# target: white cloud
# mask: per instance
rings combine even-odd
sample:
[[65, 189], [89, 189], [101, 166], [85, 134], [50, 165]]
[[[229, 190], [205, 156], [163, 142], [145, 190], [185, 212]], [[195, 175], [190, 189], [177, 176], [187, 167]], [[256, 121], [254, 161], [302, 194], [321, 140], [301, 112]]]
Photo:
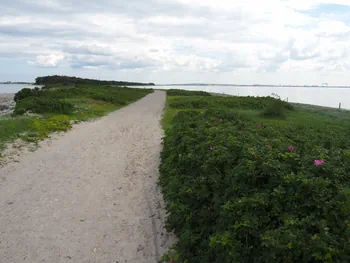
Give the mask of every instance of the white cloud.
[[28, 61], [29, 64], [34, 65], [40, 67], [56, 67], [60, 64], [59, 63], [63, 61], [64, 57], [64, 55], [57, 54], [53, 54], [49, 55], [38, 55], [34, 61]]
[[[123, 72], [130, 80], [143, 81], [152, 76], [154, 82], [165, 83], [174, 76], [178, 76], [178, 82], [195, 81], [201, 82], [200, 77], [209, 82], [231, 82], [242, 83], [249, 79], [246, 74], [251, 74], [253, 83], [266, 82], [274, 83], [275, 79], [291, 82], [304, 81], [308, 79], [312, 82], [327, 71], [337, 73], [336, 85], [350, 83], [349, 65], [350, 21], [346, 22], [343, 16], [325, 16], [315, 11], [322, 4], [341, 4], [348, 7], [350, 12], [350, 2], [346, 0], [251, 0], [241, 1], [217, 0], [131, 0], [126, 2], [104, 0], [98, 1], [86, 0], [85, 6], [78, 6], [77, 2], [65, 0], [36, 1], [28, 0], [3, 0], [0, 4], [0, 59], [28, 61], [31, 66], [40, 68], [47, 67], [63, 69], [75, 74], [94, 71], [94, 76], [120, 76]], [[305, 77], [300, 79], [286, 75], [289, 71], [304, 73]]]

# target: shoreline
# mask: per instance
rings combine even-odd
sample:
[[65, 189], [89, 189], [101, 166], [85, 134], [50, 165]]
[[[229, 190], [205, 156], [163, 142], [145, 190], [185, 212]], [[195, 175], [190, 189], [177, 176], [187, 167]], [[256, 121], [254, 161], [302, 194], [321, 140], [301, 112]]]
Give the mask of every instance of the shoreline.
[[11, 114], [13, 111], [15, 106], [14, 95], [16, 94], [12, 93], [0, 93], [0, 117], [3, 116]]

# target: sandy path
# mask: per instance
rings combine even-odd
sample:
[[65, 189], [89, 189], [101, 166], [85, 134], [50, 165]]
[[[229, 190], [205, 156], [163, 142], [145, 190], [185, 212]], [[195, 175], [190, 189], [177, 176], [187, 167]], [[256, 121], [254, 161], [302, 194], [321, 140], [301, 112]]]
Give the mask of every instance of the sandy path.
[[77, 125], [69, 132], [48, 144], [44, 145], [35, 152], [25, 155], [19, 163], [11, 163], [0, 169], [0, 263], [19, 262], [78, 262], [114, 263], [129, 262], [155, 262], [171, 241], [169, 235], [163, 233], [160, 219], [164, 216], [161, 197], [156, 186], [162, 131], [159, 124], [164, 106], [165, 92], [158, 91], [95, 122]]

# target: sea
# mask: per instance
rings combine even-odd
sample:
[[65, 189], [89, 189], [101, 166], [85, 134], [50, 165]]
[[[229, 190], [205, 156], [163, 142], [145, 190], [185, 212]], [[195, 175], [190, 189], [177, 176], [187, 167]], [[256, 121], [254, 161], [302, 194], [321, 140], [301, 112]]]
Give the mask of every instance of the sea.
[[24, 88], [33, 88], [37, 86], [28, 84], [0, 84], [0, 94], [3, 93], [15, 93]]
[[[350, 87], [291, 87], [269, 86], [231, 86], [225, 85], [223, 86], [217, 85], [157, 85], [152, 88], [159, 89], [173, 89], [198, 90], [222, 94], [238, 96], [273, 96], [277, 95], [282, 99], [290, 102], [315, 105], [336, 108], [338, 108], [340, 103], [342, 109], [350, 109]], [[0, 93], [15, 93], [25, 87], [30, 88], [36, 87], [35, 85], [21, 84], [0, 84]], [[143, 86], [138, 88], [144, 88]]]
[[342, 109], [350, 109], [350, 87], [293, 87], [271, 86], [222, 86], [216, 85], [210, 86], [196, 85], [190, 86], [186, 85], [180, 86], [182, 85], [168, 86], [169, 85], [161, 86], [156, 85], [154, 89], [168, 89], [173, 88], [178, 89], [207, 91], [208, 92], [223, 94], [238, 96], [273, 96], [277, 95], [282, 99], [290, 102], [315, 105], [327, 107], [338, 108], [340, 103]]

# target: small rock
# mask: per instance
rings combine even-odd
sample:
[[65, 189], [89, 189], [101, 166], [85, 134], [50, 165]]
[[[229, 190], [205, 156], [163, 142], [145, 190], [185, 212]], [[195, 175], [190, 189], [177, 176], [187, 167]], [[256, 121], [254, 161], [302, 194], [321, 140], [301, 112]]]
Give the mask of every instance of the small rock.
[[8, 205], [12, 205], [14, 203], [12, 201], [8, 203]]
[[144, 250], [144, 247], [141, 245], [139, 245], [137, 249], [137, 252]]
[[79, 220], [82, 222], [84, 222], [86, 220], [83, 218]]

